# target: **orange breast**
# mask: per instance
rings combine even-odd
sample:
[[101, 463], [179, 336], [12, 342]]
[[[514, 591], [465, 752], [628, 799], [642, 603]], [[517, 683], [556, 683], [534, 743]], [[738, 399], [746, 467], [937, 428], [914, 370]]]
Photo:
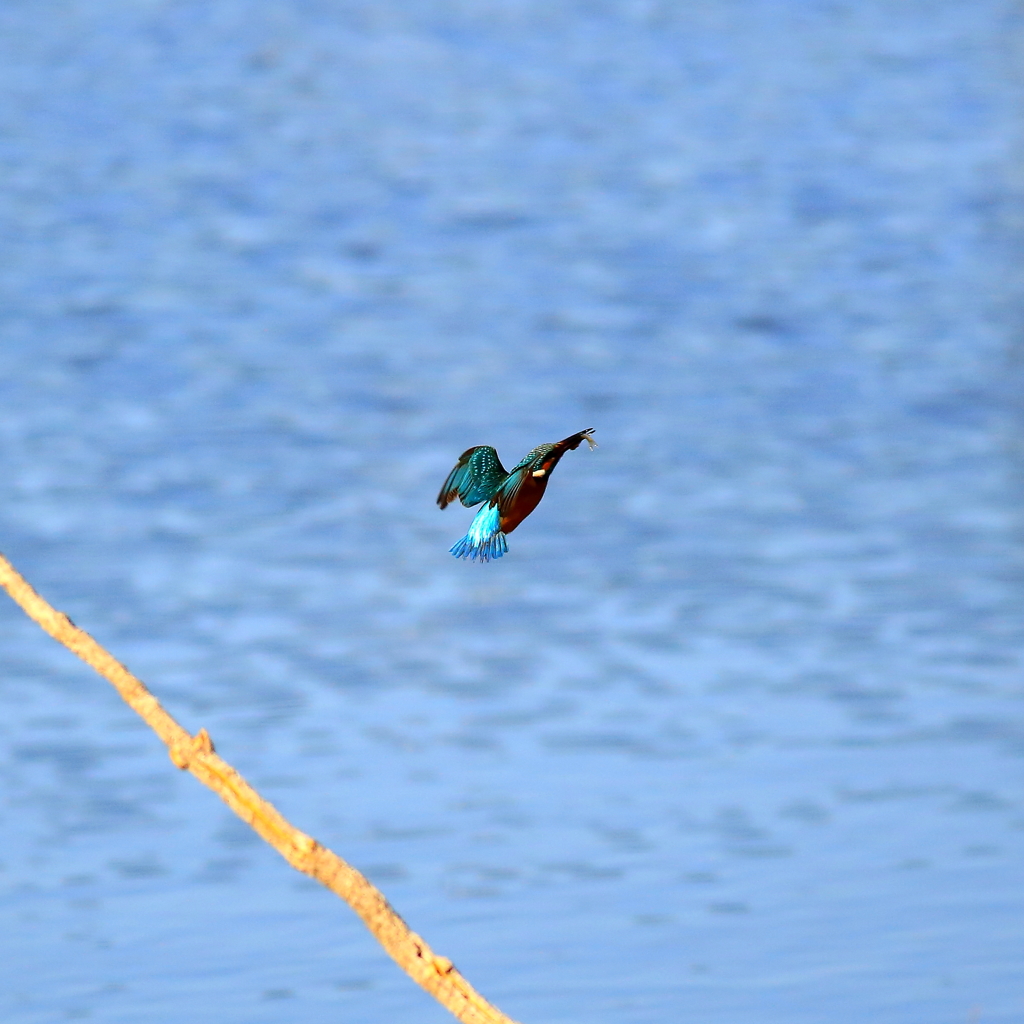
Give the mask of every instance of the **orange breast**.
[[500, 529], [507, 534], [511, 532], [534, 510], [544, 494], [548, 480], [547, 476], [539, 478], [527, 476], [517, 494], [514, 502], [505, 516], [500, 519]]

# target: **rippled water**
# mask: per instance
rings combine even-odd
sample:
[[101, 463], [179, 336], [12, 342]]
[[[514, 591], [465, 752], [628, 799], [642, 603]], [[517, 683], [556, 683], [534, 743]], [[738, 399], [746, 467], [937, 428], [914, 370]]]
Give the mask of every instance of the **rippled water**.
[[[221, 752], [297, 823], [371, 875], [416, 930], [510, 1014], [526, 1022], [1016, 1022], [1024, 1018], [1021, 426], [1015, 255], [1019, 13], [1013, 3], [535, 2], [49, 2], [9, 0], [0, 10], [0, 237], [0, 546], [38, 588], [142, 676], [188, 728], [208, 727]], [[448, 1020], [387, 960], [345, 906], [286, 867], [165, 754], [110, 689], [7, 605], [0, 610], [0, 909], [0, 1011], [13, 1024], [87, 1018], [107, 1023]], [[447, 555], [472, 513], [433, 506], [436, 489], [463, 448], [492, 442], [505, 460], [590, 425], [602, 447], [570, 453], [505, 559], [482, 567]]]

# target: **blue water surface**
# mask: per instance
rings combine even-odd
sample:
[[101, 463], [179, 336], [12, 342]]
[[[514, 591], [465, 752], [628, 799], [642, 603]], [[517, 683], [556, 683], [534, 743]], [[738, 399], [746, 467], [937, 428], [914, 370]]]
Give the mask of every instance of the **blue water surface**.
[[[0, 547], [46, 596], [140, 675], [188, 729], [208, 728], [220, 751], [296, 823], [367, 872], [417, 931], [510, 1015], [529, 1024], [961, 1024], [1024, 1021], [1024, 795], [1024, 545], [1019, 263], [1021, 10], [1008, 0], [694, 0], [285, 0], [4, 0], [0, 23]], [[168, 756], [110, 688], [7, 604], [0, 604], [0, 1016], [8, 1024], [84, 1019], [104, 1024], [370, 1024], [451, 1019], [398, 971], [342, 902], [292, 871]], [[594, 426], [600, 450], [571, 452], [501, 562], [468, 565], [447, 554], [473, 514], [433, 500], [460, 451], [487, 442], [511, 465], [533, 446]]]

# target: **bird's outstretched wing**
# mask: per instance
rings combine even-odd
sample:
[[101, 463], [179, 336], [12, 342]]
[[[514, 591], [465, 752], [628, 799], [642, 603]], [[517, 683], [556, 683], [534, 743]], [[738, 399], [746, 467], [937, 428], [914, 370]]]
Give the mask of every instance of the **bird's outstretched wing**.
[[446, 480], [437, 498], [437, 505], [443, 509], [458, 496], [464, 506], [470, 507], [492, 497], [508, 474], [501, 464], [495, 449], [489, 446], [476, 446], [464, 452]]

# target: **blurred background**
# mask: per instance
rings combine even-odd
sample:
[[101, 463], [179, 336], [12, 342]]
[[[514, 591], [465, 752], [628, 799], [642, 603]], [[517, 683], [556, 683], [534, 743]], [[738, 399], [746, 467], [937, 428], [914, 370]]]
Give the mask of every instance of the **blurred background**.
[[[525, 1022], [761, 1024], [1007, 1022], [1024, 1020], [1022, 568], [1020, 9], [1007, 0], [806, 0], [298, 0], [257, 4], [226, 0], [7, 0], [0, 10], [0, 547], [37, 587], [139, 674], [189, 729], [208, 728], [222, 753], [299, 825], [368, 873], [411, 924], [509, 1014]], [[392, 966], [344, 904], [294, 873], [168, 757], [112, 690], [8, 605], [0, 603], [0, 1014], [11, 1024], [81, 1018], [122, 1024], [448, 1021], [448, 1016]], [[601, 449], [570, 453], [504, 559], [481, 567], [448, 555], [473, 513], [433, 502], [459, 452], [486, 442], [511, 466], [531, 447], [593, 425]]]

